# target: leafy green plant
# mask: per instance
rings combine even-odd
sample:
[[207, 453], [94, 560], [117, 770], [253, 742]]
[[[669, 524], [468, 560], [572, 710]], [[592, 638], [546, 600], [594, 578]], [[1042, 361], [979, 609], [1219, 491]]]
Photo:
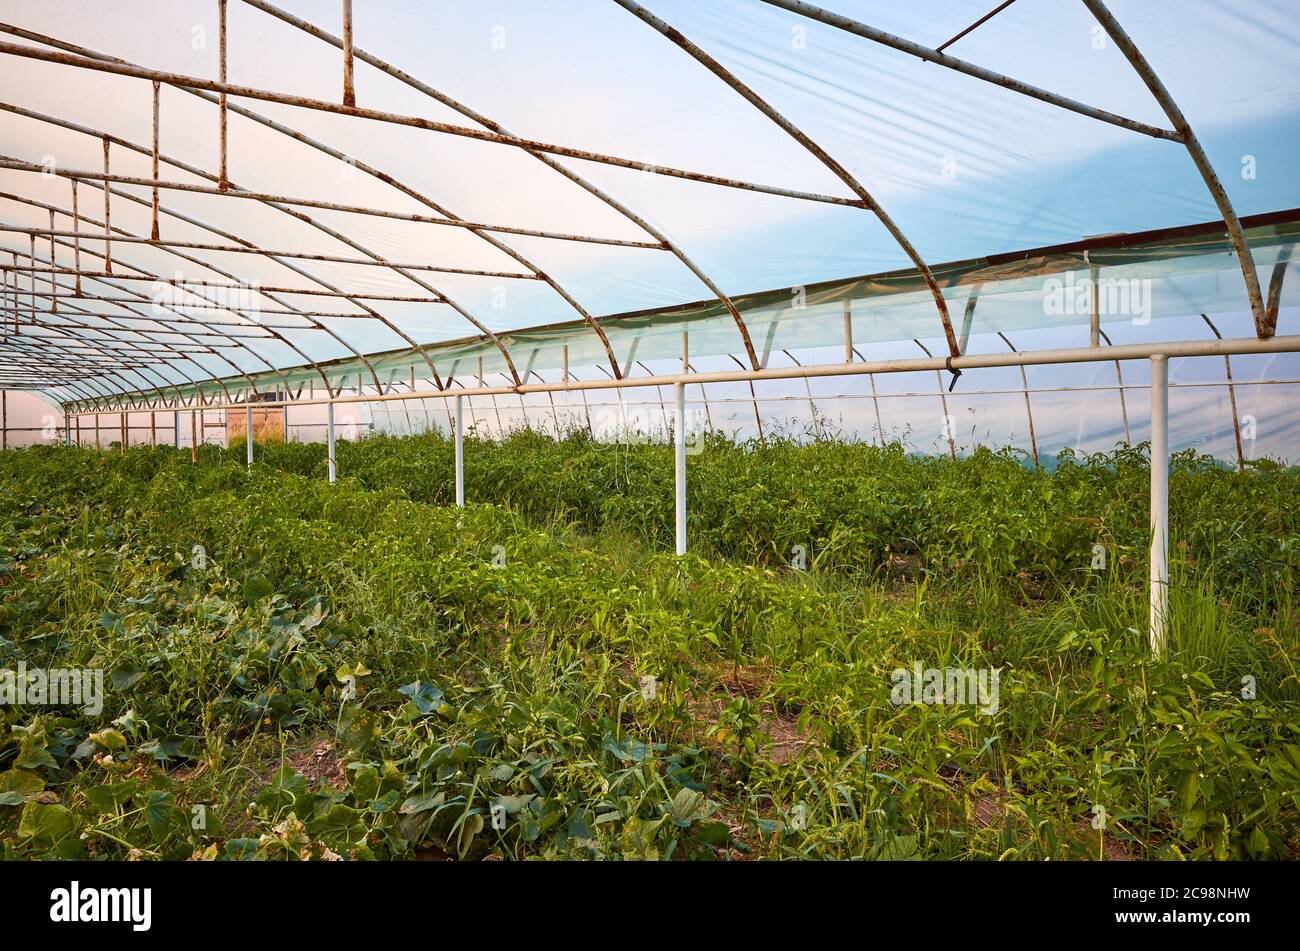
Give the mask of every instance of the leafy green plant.
[[[956, 461], [828, 440], [737, 445], [715, 436], [691, 462], [692, 556], [672, 557], [671, 452], [663, 445], [610, 448], [577, 433], [559, 441], [522, 431], [502, 443], [469, 441], [467, 509], [449, 508], [451, 446], [434, 436], [340, 444], [341, 482], [325, 483], [319, 446], [267, 446], [250, 473], [238, 452], [135, 448], [123, 455], [50, 447], [1, 454], [0, 667], [101, 669], [104, 706], [0, 704], [0, 849], [5, 857], [331, 860], [435, 855], [456, 858], [1099, 858], [1118, 850], [1139, 857], [1291, 858], [1300, 819], [1295, 557], [1300, 537], [1296, 470], [1259, 462], [1242, 474], [1183, 453], [1172, 474], [1171, 655], [1153, 664], [1145, 644], [1146, 481], [1140, 448], [1085, 459], [1063, 453], [1054, 473], [1033, 471], [1011, 454], [983, 452]], [[1000, 671], [998, 710], [891, 702], [890, 672], [913, 665]], [[1096, 545], [1107, 553], [1105, 571], [1092, 568]]]

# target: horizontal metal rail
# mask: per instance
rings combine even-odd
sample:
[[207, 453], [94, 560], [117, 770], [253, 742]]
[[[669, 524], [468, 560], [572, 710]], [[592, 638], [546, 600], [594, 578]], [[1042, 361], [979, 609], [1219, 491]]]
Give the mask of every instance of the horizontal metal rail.
[[[218, 325], [254, 328], [306, 330], [322, 331], [321, 327], [311, 323], [301, 325], [268, 323], [260, 319], [264, 315], [309, 318], [330, 318], [374, 320], [373, 315], [364, 313], [290, 310], [271, 307], [252, 309], [242, 305], [230, 304], [194, 303], [172, 299], [158, 300], [120, 295], [96, 294], [84, 291], [81, 295], [74, 294], [71, 287], [59, 286], [69, 293], [57, 295], [58, 300], [65, 302], [75, 301], [113, 303], [133, 303], [141, 305], [201, 311], [233, 312], [237, 310], [257, 314], [259, 319], [248, 317], [249, 323]], [[125, 315], [111, 315], [116, 319], [175, 321], [172, 317], [163, 316]], [[56, 295], [38, 292], [35, 299], [52, 298]], [[30, 291], [21, 291], [18, 296], [27, 297], [33, 296]], [[102, 314], [88, 314], [89, 316], [108, 317]], [[113, 279], [118, 280], [121, 276], [114, 272]], [[38, 312], [58, 315], [54, 311]], [[167, 331], [175, 333], [189, 333], [186, 331]], [[149, 328], [136, 328], [147, 333]], [[276, 339], [268, 336], [267, 341]], [[205, 324], [213, 323], [205, 320]]]
[[541, 280], [534, 273], [473, 269], [423, 263], [398, 262], [365, 258], [281, 250], [264, 250], [247, 246], [180, 241], [118, 234], [107, 235], [103, 232], [54, 230], [46, 228], [34, 228], [0, 222], [0, 232], [9, 232], [44, 237], [74, 238], [83, 241], [110, 241], [114, 244], [141, 244], [173, 249], [227, 252], [272, 257], [383, 268], [397, 267], [408, 270], [506, 279]]
[[[1003, 352], [962, 356], [949, 359], [933, 357], [747, 370], [705, 372], [505, 386], [468, 386], [454, 390], [457, 396], [496, 395], [580, 391], [659, 386], [809, 378], [942, 370], [1085, 363], [1145, 359], [1161, 354], [1169, 358], [1300, 352], [1300, 334], [1274, 337], [1131, 344], [1095, 348], [1085, 347]], [[447, 396], [447, 389], [414, 393], [407, 392], [259, 402], [263, 408], [290, 406], [383, 402]], [[244, 403], [209, 403], [210, 408], [235, 408]], [[68, 415], [95, 415], [93, 411], [81, 412], [70, 402]]]
[[80, 181], [102, 181], [151, 188], [265, 202], [275, 202], [287, 205], [407, 221], [417, 223], [565, 241], [661, 251], [666, 249], [658, 243], [519, 228], [360, 206], [355, 206], [307, 198], [290, 197], [267, 193], [231, 189], [223, 190], [216, 186], [119, 175], [83, 170], [53, 168], [8, 157], [0, 158], [0, 168], [58, 176]]
[[[111, 278], [118, 281], [140, 281], [173, 287], [183, 291], [188, 286], [212, 289], [242, 290], [252, 293], [270, 293], [411, 303], [445, 303], [445, 298], [438, 296], [413, 296], [384, 294], [375, 292], [355, 291], [342, 292], [311, 288], [298, 288], [226, 281], [214, 281], [186, 278], [166, 278], [152, 275], [124, 274], [115, 272], [78, 270], [62, 267], [11, 265], [0, 264], [0, 272], [13, 271], [22, 274], [44, 274], [75, 275], [85, 279]], [[77, 298], [83, 296], [74, 291], [67, 296]], [[19, 296], [30, 295], [31, 291], [18, 291]], [[170, 305], [184, 302], [168, 301]]]
[[[175, 330], [163, 327], [133, 327], [121, 325], [121, 321], [128, 319], [175, 322], [173, 318], [147, 318], [113, 315], [116, 324], [97, 324], [66, 322], [62, 313], [56, 315], [46, 310], [36, 312], [41, 317], [56, 317], [57, 321], [19, 321], [16, 326], [23, 328], [23, 336], [41, 337], [40, 333], [30, 333], [30, 331], [78, 329], [108, 333], [121, 332], [182, 336], [189, 338], [214, 338], [218, 340], [239, 340], [244, 339], [275, 343], [277, 339], [269, 334], [239, 334], [222, 331]], [[257, 329], [259, 325], [224, 324], [219, 326], [237, 326]], [[99, 315], [78, 312], [78, 317], [95, 317]], [[83, 338], [91, 341], [100, 338]], [[214, 344], [211, 346], [226, 346], [223, 344]], [[228, 346], [239, 348], [235, 343]], [[311, 329], [306, 327], [293, 329]]]

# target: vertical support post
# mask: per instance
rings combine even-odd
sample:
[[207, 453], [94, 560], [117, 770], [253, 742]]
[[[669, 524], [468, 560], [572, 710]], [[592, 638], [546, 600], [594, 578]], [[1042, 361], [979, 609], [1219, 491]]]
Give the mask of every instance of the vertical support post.
[[95, 446], [97, 450], [102, 449], [101, 440], [101, 424], [98, 410], [95, 414]]
[[[36, 325], [36, 300], [37, 292], [35, 272], [36, 259], [35, 254], [35, 236], [34, 232], [29, 235], [29, 281], [31, 294], [29, 296], [29, 321], [32, 325]], [[16, 324], [15, 333], [19, 332]]]
[[[1232, 372], [1230, 356], [1224, 354], [1225, 373], [1234, 433], [1239, 473], [1245, 471], [1241, 427]], [[1222, 339], [1222, 335], [1206, 313], [1202, 313], [1202, 318], [1218, 339]], [[1275, 282], [1270, 287], [1270, 300], [1274, 299], [1272, 293]]]
[[179, 450], [180, 446], [180, 415], [179, 410], [175, 410], [173, 414], [173, 422], [174, 448]]
[[1100, 304], [1099, 267], [1092, 265], [1090, 269], [1090, 336], [1089, 347], [1096, 347], [1100, 346]]
[[1153, 658], [1160, 658], [1164, 651], [1167, 633], [1168, 599], [1168, 492], [1170, 460], [1168, 438], [1168, 357], [1158, 354], [1151, 357], [1150, 519], [1151, 527], [1150, 570], [1150, 645]]
[[753, 407], [758, 437], [761, 445], [766, 445], [765, 435], [757, 400], [754, 381], [751, 379], [747, 381]]
[[1233, 381], [1230, 356], [1224, 355], [1226, 379], [1232, 417], [1239, 472], [1245, 472], [1244, 456], [1240, 418], [1238, 412], [1235, 389], [1235, 385]]
[[72, 444], [72, 422], [65, 413], [64, 420], [64, 445], [70, 447]]
[[[410, 411], [410, 401], [406, 400], [401, 400], [400, 404], [408, 425], [407, 435], [415, 435], [414, 426]], [[414, 381], [414, 369], [412, 366], [410, 388], [413, 394], [415, 390]], [[390, 391], [396, 391], [396, 383], [395, 380], [390, 383]], [[521, 406], [523, 401], [521, 394]]]
[[[282, 438], [285, 445], [289, 443], [290, 430], [289, 423], [289, 408], [286, 404], [282, 409], [282, 421], [283, 429]], [[286, 393], [286, 398], [288, 397], [288, 393]]]
[[0, 449], [8, 449], [7, 434], [7, 390], [0, 390]]
[[107, 274], [112, 274], [111, 244], [110, 183], [107, 178], [110, 173], [109, 153], [110, 149], [110, 138], [106, 135], [103, 139], [103, 170], [106, 177], [103, 183], [104, 209], [104, 269]]
[[328, 481], [333, 484], [336, 480], [337, 472], [335, 453], [335, 404], [331, 400], [327, 405], [327, 457]]
[[944, 431], [947, 439], [951, 460], [956, 461], [955, 424], [955, 417], [951, 416], [946, 398], [946, 391], [941, 373], [936, 370], [936, 375], [944, 422]]
[[246, 405], [246, 462], [248, 467], [251, 468], [254, 458], [253, 414], [253, 410], [251, 404]]
[[343, 104], [349, 107], [355, 107], [353, 43], [352, 7], [351, 0], [343, 0], [342, 6], [343, 20], [343, 81], [344, 85]]
[[[946, 396], [947, 391], [940, 371], [936, 370], [936, 377], [941, 404], [944, 434], [946, 435], [951, 458], [956, 461], [955, 424], [955, 420], [950, 416]], [[932, 356], [931, 351], [918, 339], [913, 340], [927, 356]]]
[[[57, 314], [59, 285], [55, 273], [58, 266], [56, 244], [54, 234], [56, 229], [55, 214], [52, 208], [49, 212], [50, 232], [49, 236], [50, 248], [50, 265], [51, 269], [50, 288], [51, 314]], [[32, 283], [33, 299], [33, 324], [35, 324], [35, 297], [36, 293], [35, 258], [33, 253]]]
[[[562, 344], [563, 379], [566, 384], [571, 380], [568, 343]], [[586, 419], [589, 436], [594, 436], [594, 431], [590, 415], [589, 403], [584, 389], [579, 391], [584, 407], [584, 414]]]
[[[29, 234], [29, 265], [28, 274], [31, 293], [28, 297], [28, 318], [31, 323], [35, 324], [35, 316], [36, 294], [34, 269], [35, 263], [34, 232]], [[15, 307], [14, 330], [15, 335], [20, 334], [20, 326], [17, 314], [17, 309], [19, 305], [19, 283], [17, 273], [15, 279]]]
[[687, 517], [686, 500], [686, 442], [685, 383], [674, 383], [675, 409], [674, 452], [675, 460], [675, 549], [678, 557], [687, 553], [686, 521]]
[[[223, 91], [219, 96], [219, 165], [218, 190], [225, 191], [229, 189], [227, 157], [227, 94]], [[227, 0], [218, 0], [219, 12], [219, 81], [224, 85], [227, 81]]]
[[[555, 428], [556, 438], [558, 440], [562, 438], [562, 428], [557, 406], [555, 400], [555, 395], [553, 391], [548, 391], [548, 396], [552, 410], [552, 414]], [[541, 376], [535, 373], [533, 374], [540, 380]]]
[[[78, 183], [76, 178], [70, 179], [71, 189], [74, 262], [74, 295], [78, 298], [82, 296], [80, 254], [80, 225], [78, 203]], [[105, 188], [109, 184], [105, 182]]]
[[[1131, 438], [1122, 370], [1120, 360], [1115, 360], [1114, 365], [1116, 376], [1116, 383], [1123, 423], [1125, 447], [1131, 446]], [[1104, 331], [1100, 331], [1100, 335], [1109, 347], [1113, 344], [1109, 337]]]
[[851, 305], [850, 301], [845, 301], [843, 308], [843, 322], [845, 353], [845, 364], [852, 364], [854, 356], [852, 330]]
[[1292, 253], [1289, 248], [1280, 252], [1271, 274], [1266, 302], [1266, 327], [1270, 332], [1276, 328], [1283, 283], [1289, 266]]
[[[10, 302], [10, 308], [13, 319], [12, 328], [15, 335], [19, 334], [20, 285], [19, 280], [20, 274], [16, 252], [11, 252], [11, 259], [13, 267], [12, 273], [12, 296]], [[6, 289], [8, 290], [10, 278], [7, 274], [6, 279]]]
[[885, 446], [885, 438], [877, 388], [875, 374], [868, 374], [870, 383], [879, 439], [881, 448]]
[[[676, 382], [674, 386], [675, 410], [674, 446], [675, 488], [675, 552], [678, 557], [687, 554], [686, 462], [686, 433], [685, 382]], [[682, 371], [684, 374], [689, 363], [688, 339], [684, 331], [682, 342]]]
[[[160, 105], [160, 81], [153, 81], [152, 146], [152, 177], [156, 182], [159, 177], [159, 127]], [[151, 237], [152, 241], [158, 241], [160, 236], [158, 219], [159, 209], [159, 188], [155, 185], [152, 190], [151, 213]], [[109, 183], [105, 181], [106, 191]]]
[[157, 442], [157, 425], [156, 412], [152, 410], [150, 412], [150, 446], [156, 446]]
[[[1022, 388], [1026, 407], [1028, 426], [1028, 432], [1031, 445], [1032, 456], [1035, 468], [1040, 469], [1040, 463], [1029, 388], [1025, 366], [1021, 363], [1019, 370], [1022, 380]], [[1004, 332], [999, 331], [998, 335], [1007, 345], [1012, 352], [1018, 352]]]
[[120, 414], [120, 451], [122, 455], [125, 455], [128, 439], [128, 415], [125, 411]]
[[1119, 414], [1125, 422], [1125, 447], [1131, 446], [1135, 443], [1128, 431], [1128, 399], [1125, 395], [1125, 374], [1119, 367], [1119, 361], [1115, 359], [1115, 386], [1119, 391]]
[[463, 405], [464, 397], [459, 394], [455, 398], [454, 447], [455, 505], [463, 508], [464, 504], [463, 432]]
[[197, 409], [192, 409], [190, 414], [191, 418], [191, 458], [192, 464], [197, 462], [198, 428]]
[[766, 369], [769, 361], [777, 328], [777, 323], [775, 319], [769, 323], [767, 333], [765, 337], [763, 350], [760, 358], [759, 365], [761, 369]]
[[[490, 397], [493, 407], [497, 423], [497, 434], [498, 438], [504, 438], [505, 432], [496, 395], [491, 393]], [[481, 388], [484, 387], [484, 363], [483, 358], [480, 354], [478, 358], [477, 385]]]
[[[815, 439], [821, 440], [823, 434], [821, 424], [817, 412], [817, 408], [814, 399], [809, 377], [805, 376], [803, 380], [808, 399], [810, 410], [810, 417]], [[785, 349], [786, 354], [797, 366], [802, 366], [796, 358]]]
[[959, 352], [964, 356], [966, 352], [979, 293], [982, 289], [982, 285], [976, 287], [967, 300], [964, 312], [962, 325], [959, 340]]
[[1028, 430], [1033, 460], [1036, 470], [1041, 468], [1040, 462], [1028, 383], [1025, 367], [1021, 365], [1019, 369], [1022, 380], [1022, 385], [1027, 412]]

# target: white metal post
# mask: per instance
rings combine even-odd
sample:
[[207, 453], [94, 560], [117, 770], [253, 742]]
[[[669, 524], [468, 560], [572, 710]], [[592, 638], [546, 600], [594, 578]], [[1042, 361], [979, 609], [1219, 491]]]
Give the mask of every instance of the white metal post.
[[455, 399], [454, 442], [455, 498], [456, 507], [463, 507], [465, 503], [464, 498], [463, 437], [463, 396], [457, 395]]
[[686, 554], [687, 548], [686, 519], [686, 443], [685, 384], [677, 382], [674, 386], [675, 404], [675, 423], [674, 442], [675, 464], [675, 516], [676, 554], [680, 556]]
[[246, 408], [246, 449], [247, 465], [250, 469], [253, 463], [254, 451], [253, 424], [253, 411], [250, 403]]
[[[1091, 293], [1090, 316], [1090, 336], [1089, 347], [1098, 347], [1100, 343], [1100, 302], [1099, 267], [1092, 265], [1090, 269], [1090, 289]], [[1087, 258], [1087, 251], [1084, 256]]]
[[72, 422], [71, 418], [65, 415], [64, 420], [64, 428], [65, 432], [64, 439], [65, 446], [72, 446], [72, 429], [71, 431]]
[[[681, 556], [687, 553], [686, 506], [686, 435], [685, 384], [677, 381], [674, 385], [675, 411], [674, 442], [675, 482], [675, 547], [676, 555]], [[682, 335], [682, 372], [686, 374], [689, 364], [689, 338], [685, 330]]]
[[1150, 475], [1151, 542], [1150, 557], [1150, 643], [1153, 657], [1159, 658], [1163, 654], [1167, 633], [1168, 601], [1168, 490], [1170, 461], [1168, 439], [1168, 357], [1158, 354], [1151, 357], [1151, 420]]
[[327, 449], [328, 481], [333, 484], [336, 480], [335, 435], [335, 405], [332, 401], [327, 404]]

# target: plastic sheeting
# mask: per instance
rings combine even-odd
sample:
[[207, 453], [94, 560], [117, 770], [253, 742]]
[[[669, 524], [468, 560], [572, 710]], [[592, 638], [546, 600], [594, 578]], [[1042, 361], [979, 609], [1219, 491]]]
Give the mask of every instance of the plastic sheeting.
[[[530, 154], [507, 145], [231, 96], [228, 172], [237, 189], [384, 211], [369, 215], [162, 189], [163, 241], [266, 249], [519, 275], [500, 277], [114, 242], [114, 279], [83, 278], [86, 293], [117, 300], [71, 300], [72, 275], [59, 275], [60, 314], [40, 314], [42, 324], [85, 326], [30, 336], [161, 342], [185, 355], [99, 376], [92, 389], [50, 388], [53, 398], [224, 380], [200, 388], [215, 395], [323, 381], [308, 364], [326, 364], [331, 385], [373, 385], [443, 376], [497, 376], [509, 367], [466, 316], [501, 336], [519, 373], [554, 380], [566, 349], [573, 374], [592, 379], [606, 355], [582, 314], [603, 319], [618, 362], [635, 374], [665, 367], [680, 354], [683, 328], [697, 364], [744, 356], [735, 323], [697, 275], [669, 251], [494, 233], [496, 245], [470, 230], [392, 217], [408, 214], [653, 244], [645, 229]], [[1059, 347], [1085, 344], [1088, 316], [1070, 296], [1096, 264], [1113, 288], [1137, 290], [1102, 321], [1115, 342], [1207, 338], [1204, 312], [1225, 336], [1253, 336], [1241, 273], [1224, 238], [1185, 240], [1163, 254], [1136, 247], [997, 263], [1000, 254], [1119, 232], [1141, 232], [1216, 220], [1219, 212], [1183, 146], [1076, 115], [755, 0], [650, 0], [647, 7], [720, 62], [839, 161], [881, 204], [940, 279], [956, 330], [974, 289], [980, 295], [968, 333], [971, 353], [1002, 348]], [[518, 136], [804, 192], [851, 197], [843, 181], [698, 62], [613, 1], [496, 2], [357, 5], [355, 43], [461, 105], [458, 110], [358, 59], [356, 98], [362, 107], [480, 128], [475, 114]], [[740, 308], [758, 356], [804, 363], [840, 360], [846, 302], [855, 343], [867, 360], [945, 352], [937, 310], [907, 256], [870, 211], [722, 187], [573, 159], [553, 160], [615, 198], [675, 245]], [[1195, 130], [1240, 216], [1300, 208], [1293, 158], [1300, 143], [1299, 27], [1286, 4], [1248, 1], [1173, 4], [1115, 0], [1108, 6], [1154, 67]], [[59, 171], [103, 169], [102, 133], [117, 137], [110, 150], [112, 174], [151, 179], [152, 91], [149, 81], [0, 55], [0, 139], [5, 157]], [[1170, 124], [1138, 75], [1081, 3], [1019, 0], [947, 49], [961, 58], [1156, 127]], [[112, 7], [88, 1], [10, 5], [10, 25], [149, 68], [214, 79], [219, 72], [216, 0]], [[338, 102], [342, 57], [335, 47], [250, 3], [229, 2], [229, 82]], [[167, 84], [160, 91], [160, 179], [210, 187], [218, 165], [218, 107], [203, 97]], [[933, 47], [989, 12], [991, 2], [894, 3], [834, 0], [833, 11]], [[0, 223], [25, 229], [72, 230], [70, 181], [64, 175], [0, 168]], [[130, 235], [149, 236], [151, 191], [143, 185], [113, 184], [111, 224]], [[1261, 284], [1290, 252], [1292, 232], [1276, 225], [1250, 232]], [[341, 36], [339, 3], [284, 0], [281, 8]], [[82, 232], [101, 230], [105, 203], [98, 182], [77, 185]], [[122, 277], [130, 274], [241, 285], [189, 294]], [[29, 263], [27, 233], [0, 231], [0, 263]], [[1283, 286], [1278, 333], [1296, 333], [1294, 275]], [[1268, 379], [1300, 378], [1300, 360], [1290, 354], [1268, 360]], [[102, 270], [103, 241], [80, 240], [81, 268]], [[887, 398], [900, 425], [929, 412], [899, 396]], [[347, 289], [353, 298], [262, 292], [257, 288]], [[1092, 431], [1114, 436], [1115, 407], [1106, 402]], [[72, 239], [59, 238], [52, 255], [60, 268], [72, 268]], [[1005, 413], [985, 429], [992, 441], [1016, 436]], [[0, 40], [47, 49], [49, 44], [7, 28]], [[376, 298], [447, 296], [458, 306]], [[49, 239], [36, 239], [37, 267], [50, 265]], [[1081, 386], [1108, 365], [1079, 368]], [[20, 313], [32, 298], [14, 297], [6, 310]], [[34, 277], [10, 270], [22, 291]], [[1029, 369], [1057, 381], [1067, 372]]]

